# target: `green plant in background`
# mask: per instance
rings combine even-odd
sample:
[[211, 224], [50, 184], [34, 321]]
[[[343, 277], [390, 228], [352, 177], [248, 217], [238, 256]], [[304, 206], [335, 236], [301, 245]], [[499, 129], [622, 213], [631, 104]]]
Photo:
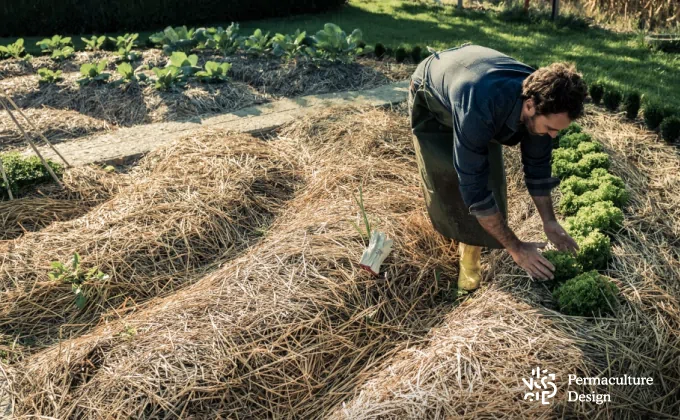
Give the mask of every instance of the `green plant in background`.
[[595, 81], [590, 85], [589, 90], [590, 97], [592, 98], [594, 104], [599, 105], [603, 97], [604, 93], [604, 84], [600, 81]]
[[293, 58], [304, 53], [307, 46], [305, 42], [307, 37], [306, 32], [302, 32], [298, 29], [293, 35], [283, 34], [278, 33], [273, 37], [271, 42], [272, 48], [272, 54], [278, 57], [289, 59]]
[[173, 52], [170, 57], [166, 66], [167, 67], [176, 67], [181, 71], [182, 75], [188, 77], [200, 70], [200, 67], [197, 66], [198, 60], [198, 56], [194, 54], [188, 56], [183, 52]]
[[613, 88], [610, 88], [605, 91], [602, 100], [606, 108], [611, 111], [617, 111], [619, 107], [622, 100], [622, 94], [617, 90]]
[[140, 54], [132, 50], [133, 46], [132, 43], [128, 43], [117, 50], [118, 61], [125, 62], [130, 62], [138, 60], [140, 58]]
[[356, 29], [348, 36], [339, 26], [332, 23], [326, 23], [323, 30], [318, 31], [314, 37], [314, 48], [321, 52], [324, 60], [335, 61], [348, 62], [354, 59], [358, 54], [362, 54], [364, 51], [358, 47], [358, 43], [362, 41], [363, 36], [360, 30]]
[[47, 68], [40, 68], [37, 72], [40, 77], [39, 83], [55, 83], [58, 81], [63, 79], [61, 76], [63, 71], [59, 70], [53, 71]]
[[666, 112], [665, 107], [657, 102], [646, 102], [643, 108], [643, 115], [646, 126], [651, 130], [658, 128], [662, 121]]
[[555, 266], [554, 277], [554, 282], [562, 282], [574, 277], [582, 272], [582, 268], [575, 256], [568, 252], [549, 250], [542, 253], [543, 256]]
[[165, 55], [170, 55], [174, 52], [188, 52], [197, 46], [199, 40], [194, 38], [195, 29], [188, 30], [186, 26], [174, 27], [168, 26], [162, 31], [149, 36], [149, 41], [155, 45], [161, 46]]
[[75, 52], [73, 48], [68, 46], [60, 49], [56, 49], [52, 51], [52, 53], [51, 58], [57, 61], [62, 61], [71, 58], [75, 55]]
[[228, 73], [232, 66], [230, 63], [219, 63], [212, 61], [206, 62], [204, 70], [199, 71], [194, 74], [200, 81], [207, 82], [223, 82], [229, 80]]
[[22, 58], [26, 60], [31, 58], [31, 55], [26, 53], [24, 46], [24, 38], [19, 38], [14, 43], [4, 46], [0, 46], [0, 59], [9, 58], [13, 58], [18, 59]]
[[612, 313], [618, 304], [617, 295], [619, 291], [618, 287], [612, 282], [594, 270], [591, 270], [573, 278], [567, 281], [553, 292], [553, 296], [557, 301], [561, 312], [570, 315], [582, 316], [601, 315]]
[[411, 51], [410, 53], [411, 59], [414, 64], [419, 64], [422, 60], [421, 53], [422, 55], [422, 48], [419, 46], [414, 46]]
[[569, 232], [576, 241], [579, 246], [579, 250], [576, 257], [583, 270], [600, 269], [605, 269], [611, 256], [611, 243], [610, 238], [599, 230], [594, 230], [586, 235], [580, 235], [573, 232]]
[[[49, 173], [37, 156], [23, 157], [17, 152], [9, 152], [11, 153], [0, 154], [0, 158], [4, 169], [7, 175], [13, 195], [17, 197], [23, 190], [36, 185], [51, 181], [52, 179]], [[46, 161], [56, 175], [63, 173], [63, 166], [50, 160]], [[0, 190], [3, 197], [7, 197], [7, 186], [1, 176], [0, 178]]]
[[206, 48], [214, 49], [219, 51], [224, 55], [228, 55], [236, 53], [240, 47], [243, 41], [243, 37], [239, 35], [239, 23], [231, 23], [229, 27], [226, 30], [221, 27], [216, 28], [214, 32], [208, 30], [208, 35], [205, 44]]
[[617, 207], [610, 201], [602, 201], [580, 208], [574, 216], [567, 217], [565, 221], [565, 225], [568, 232], [581, 236], [586, 236], [591, 232], [597, 230], [604, 232], [613, 231], [621, 227], [624, 217], [622, 210]]
[[666, 142], [671, 143], [678, 141], [680, 141], [680, 116], [670, 116], [665, 118], [660, 125], [660, 130], [662, 137]]
[[110, 73], [104, 72], [108, 64], [106, 60], [102, 60], [97, 63], [86, 63], [80, 66], [80, 72], [82, 76], [77, 81], [80, 85], [84, 85], [95, 82], [106, 82], [110, 76]]
[[403, 46], [399, 46], [395, 51], [395, 59], [397, 63], [402, 63], [406, 60], [407, 54], [406, 50]]
[[98, 51], [102, 50], [104, 44], [107, 38], [103, 35], [98, 37], [94, 35], [89, 39], [82, 37], [81, 36], [81, 40], [85, 43], [85, 49], [92, 51]]
[[271, 50], [272, 39], [269, 34], [269, 32], [263, 33], [261, 29], [257, 28], [253, 34], [247, 37], [243, 41], [243, 47], [244, 51], [248, 54], [255, 55], [263, 55], [268, 54]]
[[185, 82], [184, 81], [181, 71], [178, 67], [172, 66], [167, 67], [163, 68], [154, 67], [153, 70], [157, 78], [155, 81], [155, 88], [159, 90], [166, 91], [174, 87], [179, 86], [183, 86]]
[[376, 58], [381, 59], [385, 56], [386, 52], [386, 50], [385, 46], [381, 43], [376, 43], [374, 49], [374, 53], [376, 57]]
[[79, 309], [83, 309], [87, 302], [87, 298], [83, 290], [84, 285], [89, 282], [106, 280], [110, 277], [98, 269], [98, 267], [94, 267], [87, 271], [83, 272], [81, 266], [81, 259], [79, 254], [75, 252], [71, 260], [68, 264], [64, 264], [58, 261], [51, 262], [52, 269], [48, 274], [49, 278], [56, 282], [72, 284], [72, 291], [76, 294], [75, 303]]
[[127, 33], [123, 35], [115, 37], [108, 37], [115, 45], [115, 49], [125, 48], [129, 45], [133, 47], [137, 46], [136, 42], [139, 37], [139, 33]]
[[624, 98], [624, 106], [626, 113], [626, 117], [631, 120], [636, 119], [639, 112], [641, 101], [641, 97], [640, 93], [635, 91], [631, 91], [626, 94]]
[[46, 38], [36, 43], [40, 48], [43, 53], [48, 53], [68, 47], [73, 47], [71, 37], [62, 37], [59, 35], [55, 35], [51, 38]]

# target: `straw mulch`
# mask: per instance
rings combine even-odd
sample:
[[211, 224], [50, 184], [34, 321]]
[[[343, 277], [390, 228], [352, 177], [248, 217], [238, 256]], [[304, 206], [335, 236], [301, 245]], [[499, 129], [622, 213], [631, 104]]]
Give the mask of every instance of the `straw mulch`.
[[[307, 185], [288, 204], [260, 244], [190, 287], [166, 298], [154, 300], [132, 315], [35, 355], [10, 374], [17, 419], [36, 412], [61, 418], [217, 418], [250, 418], [283, 417], [316, 418], [352, 390], [360, 374], [392, 353], [398, 344], [420, 337], [440, 320], [448, 290], [456, 276], [455, 251], [450, 242], [435, 234], [424, 213], [409, 131], [402, 118], [384, 111], [334, 110], [321, 116], [294, 123], [283, 130], [275, 143], [298, 154]], [[376, 279], [358, 267], [364, 243], [352, 222], [361, 223], [361, 215], [352, 197], [362, 183], [367, 214], [374, 226], [395, 240], [394, 250], [387, 261], [385, 273]]]
[[243, 83], [235, 82], [214, 85], [191, 82], [186, 89], [164, 92], [156, 90], [152, 85], [143, 86], [137, 85], [117, 86], [111, 83], [79, 86], [76, 80], [80, 77], [80, 73], [64, 73], [63, 80], [55, 84], [39, 85], [39, 77], [35, 75], [16, 77], [0, 81], [0, 89], [10, 96], [22, 108], [40, 108], [44, 106], [57, 109], [70, 110], [113, 124], [124, 126], [146, 123], [175, 120], [187, 120], [206, 114], [227, 112], [267, 101], [265, 97]]
[[[634, 191], [624, 228], [614, 238], [614, 258], [607, 273], [622, 290], [621, 307], [610, 319], [567, 317], [557, 312], [546, 288], [525, 276], [504, 251], [492, 251], [484, 255], [485, 286], [459, 306], [451, 305], [448, 290], [457, 277], [455, 244], [435, 234], [424, 212], [407, 119], [386, 111], [334, 110], [287, 125], [272, 144], [295, 153], [306, 183], [275, 221], [261, 242], [178, 293], [137, 306], [136, 311], [25, 359], [21, 364], [5, 368], [16, 419], [38, 414], [60, 418], [280, 418], [451, 418], [466, 417], [671, 418], [677, 411], [680, 380], [677, 291], [678, 268], [669, 239], [678, 220], [661, 225], [661, 218], [648, 214], [669, 204], [658, 179], [665, 165], [673, 165], [674, 151], [652, 145], [613, 167], [633, 188], [637, 179], [649, 188]], [[375, 227], [396, 241], [380, 278], [373, 278], [357, 267], [364, 244], [352, 222], [361, 225], [361, 216], [352, 197], [362, 183], [367, 214]], [[517, 148], [507, 150], [511, 225], [523, 240], [541, 240], [540, 220], [524, 191]], [[613, 401], [604, 405], [566, 403], [566, 376], [653, 376], [653, 387], [569, 387], [580, 392], [610, 392]], [[522, 381], [537, 366], [556, 374], [559, 392], [549, 407], [522, 399], [527, 391]], [[595, 132], [613, 154], [621, 153], [618, 139]], [[621, 123], [615, 120], [606, 132], [614, 134]], [[641, 171], [656, 161], [659, 168]]]
[[[130, 184], [82, 217], [70, 221], [54, 223], [40, 232], [29, 233], [12, 242], [0, 261], [0, 332], [36, 342], [25, 352], [33, 352], [61, 337], [81, 334], [93, 326], [106, 312], [123, 306], [173, 292], [195, 280], [209, 265], [235, 256], [260, 238], [285, 200], [292, 194], [297, 182], [296, 170], [287, 155], [263, 141], [248, 135], [229, 135], [223, 131], [203, 130], [166, 148], [147, 155], [130, 174]], [[48, 277], [51, 261], [69, 262], [75, 251], [81, 255], [81, 272], [94, 267], [111, 276], [107, 281], [89, 280], [83, 285], [88, 305], [80, 311], [74, 304], [75, 297], [70, 284], [58, 283]]]
[[[91, 117], [75, 111], [43, 107], [45, 108], [29, 108], [22, 111], [30, 120], [40, 133], [53, 143], [57, 143], [66, 139], [75, 138], [94, 133], [111, 130], [112, 126], [108, 122]], [[23, 135], [6, 111], [2, 110], [0, 114], [0, 151], [16, 149], [28, 145]], [[25, 121], [19, 113], [14, 112], [15, 117], [21, 122], [23, 127], [35, 142], [42, 145], [42, 141]]]
[[[678, 263], [678, 228], [680, 221], [676, 191], [680, 182], [680, 161], [674, 148], [656, 142], [656, 137], [610, 115], [594, 111], [581, 123], [604, 144], [614, 161], [613, 172], [624, 179], [632, 193], [631, 203], [626, 209], [625, 227], [612, 238], [614, 256], [606, 272], [621, 290], [621, 306], [613, 317], [599, 319], [564, 316], [552, 310], [555, 306], [546, 288], [527, 279], [505, 251], [491, 251], [486, 259], [486, 285], [467, 302], [451, 311], [441, 328], [436, 329], [421, 343], [415, 344], [370, 373], [372, 377], [354, 390], [353, 395], [335, 408], [328, 418], [474, 418], [485, 417], [610, 418], [623, 419], [646, 418], [676, 418], [680, 404], [680, 307], [679, 303], [680, 267]], [[529, 200], [521, 198], [521, 167], [516, 151], [506, 151], [508, 176], [510, 224], [523, 240], [543, 240], [540, 219]], [[522, 398], [528, 390], [521, 379], [530, 377], [532, 368], [538, 367], [556, 375], [558, 392], [548, 407]], [[616, 377], [624, 375], [655, 378], [652, 386], [594, 386], [568, 384], [568, 374], [589, 377]], [[612, 401], [604, 404], [567, 402], [566, 389], [583, 393], [609, 393]]]
[[[0, 240], [14, 239], [29, 231], [36, 231], [48, 226], [53, 222], [70, 220], [82, 215], [91, 208], [114, 195], [129, 183], [129, 178], [123, 174], [110, 173], [93, 165], [89, 166], [66, 168], [62, 177], [63, 190], [55, 184], [48, 184], [36, 187], [35, 191], [24, 197], [13, 200], [0, 201]], [[11, 243], [0, 243], [7, 247]]]

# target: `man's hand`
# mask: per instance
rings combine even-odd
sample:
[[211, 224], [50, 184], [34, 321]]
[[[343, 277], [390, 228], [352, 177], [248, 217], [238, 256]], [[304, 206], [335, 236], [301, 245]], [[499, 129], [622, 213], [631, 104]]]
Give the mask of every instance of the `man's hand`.
[[560, 251], [566, 251], [575, 254], [579, 249], [579, 247], [575, 240], [566, 232], [556, 220], [544, 223], [544, 231], [547, 237], [556, 247]]
[[518, 246], [508, 250], [514, 261], [528, 273], [531, 277], [545, 280], [554, 278], [554, 273], [555, 268], [538, 250], [538, 248], [544, 248], [547, 244], [545, 243], [521, 242]]

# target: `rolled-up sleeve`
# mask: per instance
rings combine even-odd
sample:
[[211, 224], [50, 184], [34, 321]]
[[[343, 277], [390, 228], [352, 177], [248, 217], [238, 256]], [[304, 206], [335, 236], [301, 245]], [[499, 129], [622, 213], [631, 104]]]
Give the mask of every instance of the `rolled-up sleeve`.
[[546, 196], [551, 194], [551, 190], [560, 184], [560, 179], [552, 176], [551, 157], [553, 144], [551, 136], [538, 136], [526, 135], [521, 142], [521, 158], [525, 177], [525, 181], [528, 191], [531, 196]]
[[487, 110], [477, 107], [473, 107], [468, 111], [454, 116], [454, 165], [458, 175], [460, 192], [470, 214], [476, 216], [489, 216], [499, 211], [492, 193], [487, 187], [489, 175], [488, 146], [494, 135], [493, 123]]

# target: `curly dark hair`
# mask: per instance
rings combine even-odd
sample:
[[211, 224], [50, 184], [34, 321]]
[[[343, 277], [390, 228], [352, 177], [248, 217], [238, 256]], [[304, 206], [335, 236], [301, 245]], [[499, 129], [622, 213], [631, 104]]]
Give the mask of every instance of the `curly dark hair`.
[[581, 75], [574, 66], [568, 63], [554, 63], [548, 66], [538, 69], [524, 80], [522, 87], [522, 99], [533, 98], [537, 115], [552, 114], [566, 112], [571, 120], [579, 119], [584, 113], [584, 101], [587, 96], [587, 86]]

